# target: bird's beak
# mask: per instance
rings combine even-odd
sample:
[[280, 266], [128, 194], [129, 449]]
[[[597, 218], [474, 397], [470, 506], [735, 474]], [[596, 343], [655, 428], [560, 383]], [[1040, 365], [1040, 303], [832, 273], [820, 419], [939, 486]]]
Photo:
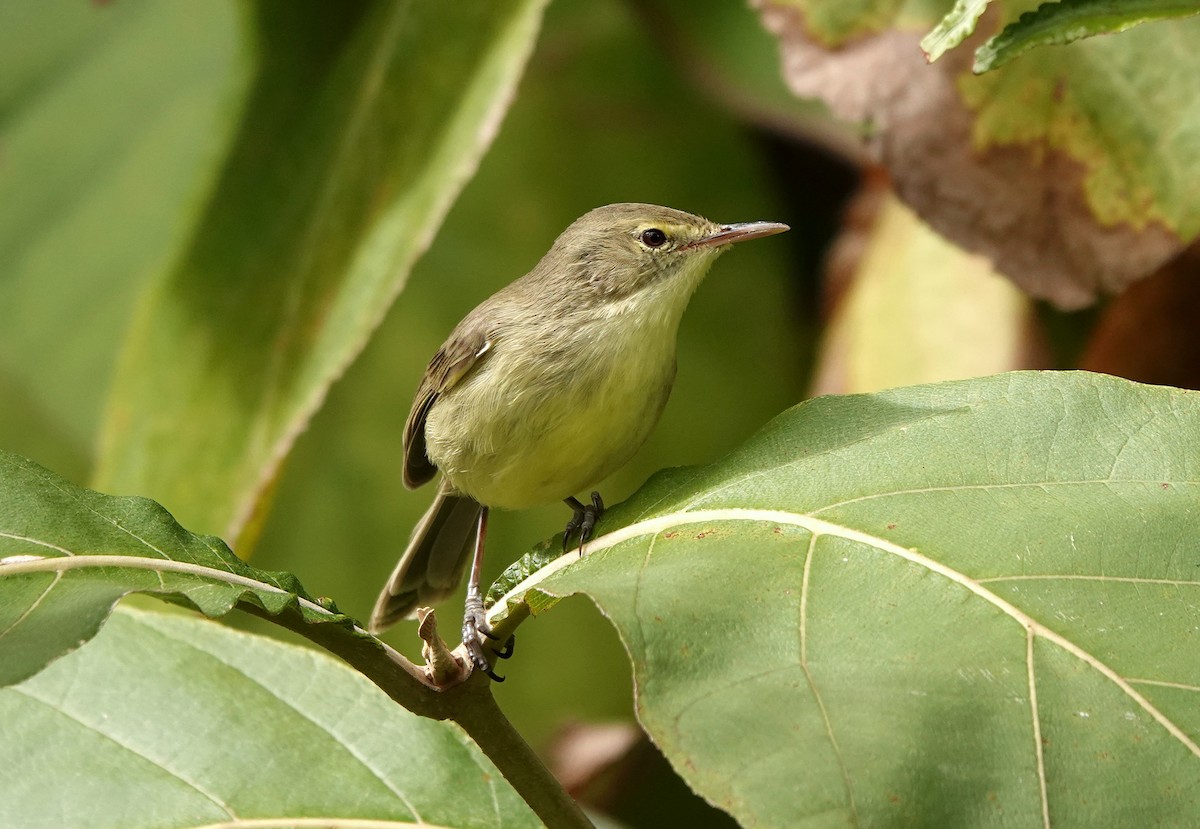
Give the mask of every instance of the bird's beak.
[[686, 248], [721, 246], [747, 240], [764, 237], [781, 233], [790, 229], [788, 225], [782, 223], [762, 221], [724, 225], [710, 235], [701, 238], [684, 246]]

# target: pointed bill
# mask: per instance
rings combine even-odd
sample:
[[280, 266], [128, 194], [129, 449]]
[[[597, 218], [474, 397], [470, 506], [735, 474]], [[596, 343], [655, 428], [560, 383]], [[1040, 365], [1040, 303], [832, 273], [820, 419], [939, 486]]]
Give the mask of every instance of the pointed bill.
[[713, 246], [720, 246], [782, 233], [790, 229], [788, 225], [776, 222], [761, 222], [738, 223], [721, 226], [718, 231], [686, 246], [690, 248]]

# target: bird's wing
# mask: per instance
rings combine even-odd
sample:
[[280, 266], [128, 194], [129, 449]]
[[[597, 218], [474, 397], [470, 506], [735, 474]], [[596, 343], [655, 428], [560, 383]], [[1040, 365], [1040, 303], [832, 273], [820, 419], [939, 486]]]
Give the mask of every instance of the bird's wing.
[[475, 366], [477, 362], [492, 346], [483, 328], [455, 333], [434, 356], [429, 365], [419, 388], [405, 427], [404, 445], [405, 449], [404, 482], [407, 487], [415, 488], [429, 481], [437, 473], [437, 468], [426, 456], [425, 426], [428, 413], [441, 394], [452, 388]]

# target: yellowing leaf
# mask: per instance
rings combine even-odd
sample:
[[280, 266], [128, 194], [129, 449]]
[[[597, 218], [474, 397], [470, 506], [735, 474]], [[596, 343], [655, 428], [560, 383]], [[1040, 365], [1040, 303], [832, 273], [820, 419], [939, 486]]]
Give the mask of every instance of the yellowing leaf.
[[891, 387], [987, 375], [1025, 366], [1030, 304], [1017, 288], [997, 275], [983, 257], [966, 253], [927, 227], [912, 211], [888, 194], [872, 226], [866, 248], [826, 332], [814, 394], [874, 391]]

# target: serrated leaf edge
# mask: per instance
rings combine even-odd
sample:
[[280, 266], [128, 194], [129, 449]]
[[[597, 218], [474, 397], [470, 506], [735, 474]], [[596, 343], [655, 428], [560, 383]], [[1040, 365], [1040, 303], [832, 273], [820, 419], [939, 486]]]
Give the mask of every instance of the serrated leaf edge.
[[1117, 34], [1144, 23], [1200, 15], [1200, 9], [1192, 2], [1164, 2], [1160, 0], [1135, 0], [1131, 3], [1119, 4], [1100, 2], [1071, 2], [1061, 1], [1041, 3], [1037, 9], [1024, 13], [976, 50], [972, 72], [977, 75], [998, 69], [1035, 48], [1056, 45], [1067, 45], [1078, 40], [1104, 34]]
[[[335, 621], [352, 621], [348, 616], [331, 612], [317, 603], [279, 587], [225, 570], [176, 560], [120, 555], [68, 555], [39, 557], [28, 555], [15, 555], [0, 560], [0, 578], [31, 573], [61, 573], [65, 571], [95, 567], [107, 567], [172, 572], [198, 576], [246, 588], [293, 597], [299, 606]], [[30, 541], [52, 547], [52, 545], [0, 531], [0, 537]], [[171, 593], [183, 593], [187, 591], [172, 589]], [[8, 632], [0, 630], [0, 638]], [[144, 592], [136, 589], [128, 592]]]

